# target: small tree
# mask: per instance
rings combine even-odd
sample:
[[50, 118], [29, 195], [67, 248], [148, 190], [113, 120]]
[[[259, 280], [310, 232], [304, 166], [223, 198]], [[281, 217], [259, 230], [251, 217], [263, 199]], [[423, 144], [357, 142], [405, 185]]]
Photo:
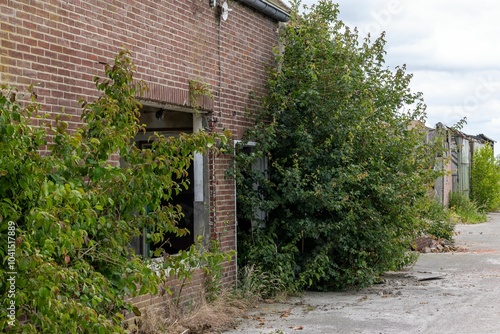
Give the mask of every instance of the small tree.
[[486, 145], [475, 151], [473, 157], [471, 175], [471, 196], [474, 201], [486, 211], [491, 211], [500, 208], [500, 159], [495, 159], [492, 147], [490, 145]]
[[[205, 152], [218, 141], [225, 141], [225, 136], [208, 134], [203, 132], [171, 138], [155, 135], [152, 149], [142, 150], [136, 147], [133, 140], [138, 132], [144, 130], [138, 119], [140, 105], [135, 98], [145, 88], [141, 83], [133, 81], [134, 68], [127, 51], [122, 51], [116, 58], [114, 64], [106, 67], [106, 80], [95, 79], [97, 89], [103, 94], [93, 103], [82, 101], [84, 125], [73, 133], [67, 131], [68, 124], [57, 117], [54, 127], [45, 126], [43, 118], [38, 118], [39, 126], [33, 126], [39, 107], [32, 92], [30, 102], [24, 106], [16, 100], [17, 91], [3, 86], [0, 95], [0, 214], [2, 243], [0, 253], [9, 270], [0, 270], [0, 293], [3, 303], [0, 312], [0, 331], [31, 333], [123, 333], [124, 310], [138, 312], [124, 298], [147, 293], [157, 293], [165, 271], [154, 271], [150, 263], [136, 256], [129, 247], [132, 238], [147, 230], [150, 241], [159, 242], [166, 231], [180, 235], [188, 233], [176, 225], [183, 214], [178, 206], [160, 204], [187, 186], [187, 171], [195, 151]], [[118, 153], [123, 161], [122, 167], [110, 163], [111, 156]], [[185, 256], [173, 257], [169, 261], [193, 261]], [[165, 262], [165, 267], [178, 265]], [[21, 316], [26, 320], [22, 324], [18, 321]], [[46, 154], [39, 150], [47, 146]], [[164, 286], [168, 294], [170, 287]]]
[[357, 33], [338, 20], [338, 8], [331, 1], [321, 0], [302, 15], [298, 10], [301, 1], [294, 1], [291, 21], [281, 32], [282, 52], [276, 56], [280, 67], [271, 74], [268, 97], [265, 101], [261, 117], [255, 128], [247, 133], [247, 139], [258, 144], [253, 154], [267, 157], [270, 169], [263, 175], [250, 170], [253, 156], [243, 153], [239, 156], [238, 193], [242, 211], [239, 219], [255, 219], [256, 208], [268, 211], [264, 233], [252, 231], [240, 240], [240, 263], [255, 263], [288, 284], [288, 288], [342, 289], [351, 286], [360, 286], [374, 282], [381, 273], [407, 263], [409, 246], [421, 227], [421, 204], [427, 199], [429, 187], [437, 175], [433, 172], [435, 144], [426, 142], [425, 109], [421, 94], [409, 91], [410, 76], [403, 67], [392, 71], [384, 66], [384, 35], [372, 41], [367, 37], [360, 45]]

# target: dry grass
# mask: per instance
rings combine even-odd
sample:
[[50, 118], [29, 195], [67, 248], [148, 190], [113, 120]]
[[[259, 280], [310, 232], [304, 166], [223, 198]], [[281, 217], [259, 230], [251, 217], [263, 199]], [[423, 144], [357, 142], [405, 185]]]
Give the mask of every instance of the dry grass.
[[234, 328], [237, 322], [237, 318], [243, 314], [250, 304], [235, 297], [234, 292], [226, 291], [219, 295], [218, 299], [210, 303], [204, 303], [188, 312], [183, 311], [170, 302], [165, 303], [160, 306], [152, 306], [142, 311], [142, 317], [135, 321], [135, 325], [131, 325], [129, 329], [130, 333], [139, 334], [213, 334], [220, 333], [224, 330]]
[[[217, 334], [225, 330], [234, 328], [238, 322], [238, 318], [243, 316], [248, 309], [256, 305], [265, 298], [272, 298], [276, 300], [286, 299], [286, 292], [278, 293], [282, 287], [279, 282], [253, 266], [243, 268], [240, 274], [240, 281], [236, 290], [222, 290], [215, 301], [209, 302], [201, 295], [202, 302], [190, 307], [179, 307], [172, 301], [160, 305], [152, 306], [142, 311], [141, 319], [134, 320], [134, 324], [129, 326], [129, 333], [136, 334]], [[269, 291], [275, 292], [270, 296]], [[270, 290], [271, 285], [274, 289]]]
[[197, 310], [181, 321], [182, 325], [190, 330], [189, 334], [219, 333], [223, 330], [234, 327], [237, 322], [237, 317], [241, 316], [249, 305], [236, 299], [231, 293], [224, 293], [215, 301], [209, 304], [204, 304]]

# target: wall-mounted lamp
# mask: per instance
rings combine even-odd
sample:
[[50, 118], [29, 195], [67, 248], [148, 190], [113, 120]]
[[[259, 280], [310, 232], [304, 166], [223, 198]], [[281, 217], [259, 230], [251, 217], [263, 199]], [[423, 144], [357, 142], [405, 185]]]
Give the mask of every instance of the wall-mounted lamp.
[[220, 6], [220, 16], [223, 21], [226, 21], [228, 18], [229, 12], [233, 10], [229, 8], [228, 5], [227, 1], [223, 3]]

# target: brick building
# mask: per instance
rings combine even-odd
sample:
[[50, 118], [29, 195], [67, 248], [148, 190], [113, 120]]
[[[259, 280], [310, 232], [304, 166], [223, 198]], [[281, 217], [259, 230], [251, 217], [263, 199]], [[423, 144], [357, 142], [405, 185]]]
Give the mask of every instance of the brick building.
[[[148, 125], [148, 129], [165, 133], [192, 132], [202, 128], [212, 131], [230, 130], [235, 140], [240, 138], [247, 127], [253, 124], [251, 114], [258, 105], [258, 97], [264, 94], [268, 68], [274, 66], [273, 48], [278, 44], [278, 23], [288, 20], [287, 9], [280, 0], [241, 0], [228, 2], [230, 10], [226, 21], [222, 17], [222, 0], [108, 0], [0, 0], [0, 83], [23, 87], [34, 83], [43, 110], [55, 115], [63, 111], [73, 116], [70, 129], [79, 127], [80, 111], [77, 101], [82, 98], [92, 101], [97, 93], [93, 80], [94, 76], [104, 76], [104, 64], [111, 62], [122, 48], [129, 49], [137, 69], [136, 78], [145, 81], [150, 90], [143, 99], [142, 121]], [[185, 248], [198, 235], [219, 240], [222, 250], [236, 249], [235, 182], [224, 175], [232, 159], [228, 156], [196, 156], [193, 164], [191, 188], [179, 199], [188, 217], [184, 223], [192, 230], [191, 239], [178, 240], [170, 251]], [[190, 83], [206, 83], [214, 97], [204, 97], [200, 103], [200, 113], [194, 113], [190, 100]], [[225, 281], [230, 284], [236, 280], [236, 263], [232, 262], [225, 269]], [[152, 247], [143, 240], [136, 240], [134, 247], [141, 253]], [[201, 277], [194, 278], [192, 288], [185, 291], [193, 293], [202, 281]], [[157, 302], [155, 298], [147, 299], [142, 297], [140, 306]], [[148, 145], [146, 135], [137, 138], [138, 145]]]

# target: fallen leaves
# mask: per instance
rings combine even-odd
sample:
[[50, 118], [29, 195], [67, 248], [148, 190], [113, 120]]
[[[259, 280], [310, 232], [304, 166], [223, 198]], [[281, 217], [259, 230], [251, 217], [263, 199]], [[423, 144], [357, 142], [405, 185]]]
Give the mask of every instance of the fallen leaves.
[[297, 330], [303, 330], [303, 326], [294, 326], [296, 327], [292, 326], [289, 326], [290, 329]]
[[[251, 316], [251, 319], [258, 322], [258, 325], [256, 325], [256, 328], [264, 328], [266, 325], [266, 321], [272, 321], [265, 318], [266, 313], [261, 312], [259, 315], [255, 315]], [[284, 310], [275, 310], [271, 312], [277, 315], [279, 314], [279, 318], [282, 319], [287, 318], [291, 315], [292, 311], [292, 307], [288, 309], [283, 311]], [[289, 328], [296, 331], [303, 330], [304, 328], [303, 326], [299, 325], [295, 326], [291, 326], [287, 327]], [[271, 329], [274, 327], [272, 326], [268, 326], [265, 328]], [[247, 315], [246, 319], [250, 318]]]
[[284, 318], [289, 316], [291, 312], [291, 309], [287, 309], [289, 310], [285, 310], [280, 316], [280, 318]]

